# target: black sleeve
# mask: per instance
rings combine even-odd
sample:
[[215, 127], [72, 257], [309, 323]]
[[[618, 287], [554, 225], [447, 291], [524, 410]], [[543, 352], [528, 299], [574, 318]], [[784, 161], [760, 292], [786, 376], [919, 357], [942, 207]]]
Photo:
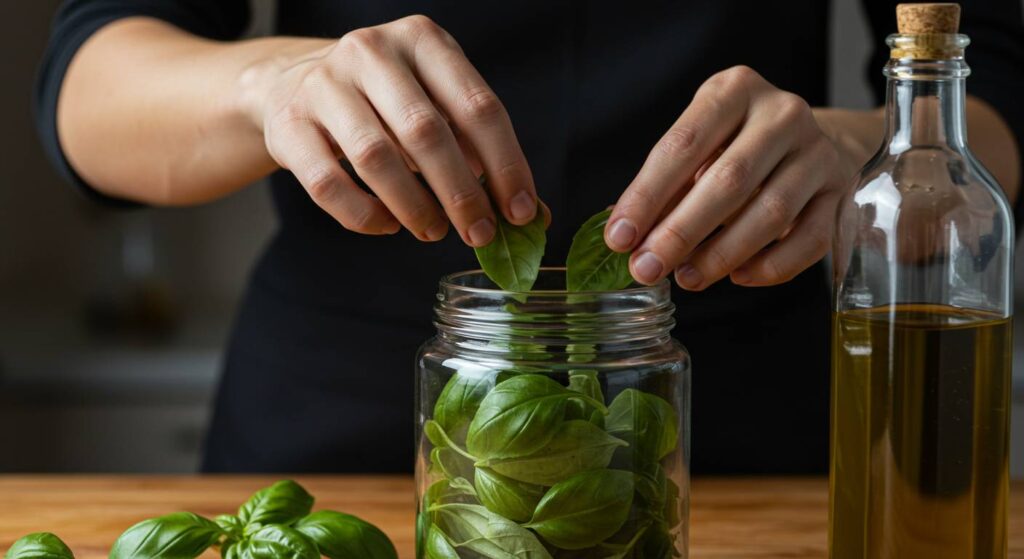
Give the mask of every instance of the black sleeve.
[[144, 16], [158, 18], [199, 36], [220, 40], [236, 39], [245, 31], [250, 17], [248, 0], [65, 0], [56, 14], [48, 45], [38, 71], [33, 101], [33, 110], [38, 133], [48, 157], [57, 170], [69, 181], [79, 186], [88, 197], [122, 206], [135, 205], [104, 196], [85, 183], [72, 168], [63, 153], [58, 138], [56, 124], [56, 110], [58, 97], [66, 70], [75, 53], [90, 36], [106, 24], [125, 17]]
[[[1024, 103], [1020, 102], [1024, 89], [1024, 19], [1020, 0], [960, 0], [962, 10], [960, 31], [971, 38], [965, 57], [973, 72], [967, 81], [967, 92], [985, 101], [995, 108], [1012, 130], [1017, 143], [1019, 161], [1024, 167]], [[875, 49], [869, 62], [868, 75], [878, 103], [884, 102], [885, 79], [881, 71], [889, 57], [889, 50], [884, 42], [885, 37], [896, 30], [896, 1], [868, 1], [864, 5], [872, 32]], [[1024, 188], [1020, 188], [1014, 210], [1018, 225], [1024, 224]]]

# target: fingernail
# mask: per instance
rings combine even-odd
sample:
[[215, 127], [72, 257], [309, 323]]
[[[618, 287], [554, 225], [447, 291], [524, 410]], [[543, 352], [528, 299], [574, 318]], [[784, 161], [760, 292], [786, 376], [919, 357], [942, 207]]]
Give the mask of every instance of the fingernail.
[[743, 269], [736, 269], [730, 274], [732, 279], [733, 283], [741, 285], [749, 283], [751, 278], [749, 272]]
[[633, 269], [639, 281], [643, 283], [652, 283], [658, 280], [662, 273], [664, 266], [660, 258], [655, 254], [651, 252], [645, 252], [638, 257], [634, 262]]
[[613, 223], [608, 233], [608, 239], [610, 247], [614, 250], [625, 250], [631, 247], [637, 236], [637, 228], [630, 220], [623, 218]]
[[429, 227], [425, 233], [426, 236], [429, 241], [438, 241], [442, 239], [446, 236], [448, 229], [448, 222], [442, 220]]
[[487, 245], [493, 238], [495, 231], [494, 221], [489, 218], [482, 218], [471, 226], [468, 231], [468, 235], [471, 245], [475, 247], [481, 247]]
[[681, 287], [688, 289], [694, 289], [699, 287], [703, 281], [703, 277], [699, 270], [689, 264], [684, 264], [677, 269], [676, 278]]
[[510, 200], [510, 212], [513, 219], [517, 221], [525, 221], [533, 218], [537, 209], [537, 203], [528, 191], [521, 191]]

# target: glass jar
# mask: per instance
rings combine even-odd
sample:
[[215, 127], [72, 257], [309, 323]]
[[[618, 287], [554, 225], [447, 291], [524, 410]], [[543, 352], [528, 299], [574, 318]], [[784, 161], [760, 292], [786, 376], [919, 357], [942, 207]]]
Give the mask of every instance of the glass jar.
[[689, 486], [688, 463], [690, 363], [687, 351], [669, 335], [674, 322], [669, 282], [608, 292], [566, 292], [564, 269], [542, 269], [533, 292], [515, 293], [497, 290], [481, 271], [464, 272], [442, 278], [435, 308], [437, 335], [422, 347], [417, 358], [417, 558], [628, 558], [661, 559], [687, 556]]
[[835, 287], [833, 349], [830, 556], [834, 559], [905, 557], [997, 559], [1006, 556], [1010, 396], [1013, 227], [1010, 209], [1002, 190], [968, 149], [965, 117], [966, 36], [950, 32], [889, 36], [892, 57], [887, 66], [886, 137], [880, 150], [858, 175], [857, 185], [840, 208], [834, 247]]

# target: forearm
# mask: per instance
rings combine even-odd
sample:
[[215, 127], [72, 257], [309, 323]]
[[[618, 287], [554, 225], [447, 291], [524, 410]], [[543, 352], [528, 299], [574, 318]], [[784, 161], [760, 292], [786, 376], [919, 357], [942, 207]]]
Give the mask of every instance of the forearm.
[[[1015, 201], [1020, 187], [1022, 163], [1019, 159], [1016, 143], [1019, 139], [1015, 138], [1011, 130], [995, 110], [977, 97], [968, 96], [966, 111], [969, 139], [972, 151], [992, 174], [1004, 189], [1011, 202]], [[851, 170], [859, 169], [878, 148], [883, 134], [884, 114], [882, 108], [865, 111], [825, 108], [814, 109], [815, 117], [823, 131], [834, 142]]]
[[186, 205], [205, 202], [226, 195], [265, 175], [278, 167], [266, 150], [261, 125], [252, 118], [255, 91], [259, 91], [259, 72], [253, 69], [272, 65], [274, 60], [301, 57], [329, 45], [332, 41], [296, 38], [272, 38], [224, 43], [198, 38], [159, 20], [129, 17], [104, 27], [82, 46], [69, 67], [61, 89], [57, 115], [60, 143], [69, 161], [83, 179], [105, 194], [152, 204]]

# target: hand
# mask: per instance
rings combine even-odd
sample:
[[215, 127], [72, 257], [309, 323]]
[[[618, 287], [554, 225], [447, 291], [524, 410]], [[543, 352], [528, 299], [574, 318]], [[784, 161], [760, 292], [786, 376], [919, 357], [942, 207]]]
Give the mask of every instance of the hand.
[[823, 257], [830, 248], [836, 210], [844, 187], [855, 169], [854, 163], [842, 157], [836, 145], [820, 129], [806, 101], [795, 95], [778, 89], [747, 67], [737, 66], [714, 75], [700, 87], [690, 105], [652, 151], [636, 178], [621, 196], [605, 230], [606, 243], [617, 252], [633, 251], [630, 261], [631, 274], [641, 283], [652, 284], [674, 271], [676, 280], [684, 289], [701, 290], [729, 274], [735, 284], [753, 286], [783, 283]]
[[[262, 130], [269, 153], [283, 167], [293, 172], [315, 202], [346, 228], [364, 234], [393, 234], [402, 225], [422, 241], [437, 241], [446, 235], [450, 220], [466, 244], [478, 247], [490, 243], [495, 231], [495, 217], [490, 199], [513, 224], [526, 224], [534, 218], [538, 203], [532, 176], [505, 109], [450, 35], [424, 16], [411, 16], [391, 23], [353, 31], [327, 47], [293, 61], [269, 63], [254, 70], [249, 80], [257, 85], [249, 117]], [[339, 164], [338, 157], [347, 159], [376, 196], [359, 189]], [[430, 193], [414, 178], [413, 169], [421, 172], [434, 191]], [[486, 173], [490, 197], [476, 179], [480, 172]]]

